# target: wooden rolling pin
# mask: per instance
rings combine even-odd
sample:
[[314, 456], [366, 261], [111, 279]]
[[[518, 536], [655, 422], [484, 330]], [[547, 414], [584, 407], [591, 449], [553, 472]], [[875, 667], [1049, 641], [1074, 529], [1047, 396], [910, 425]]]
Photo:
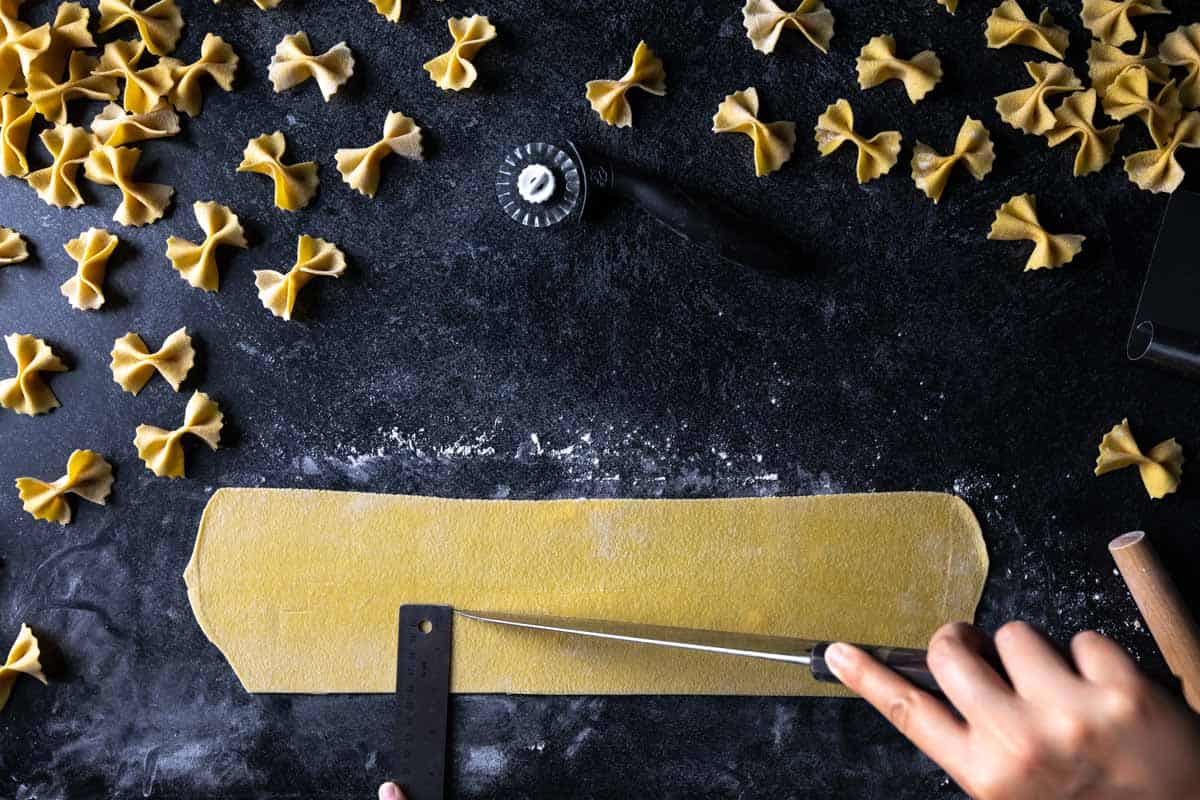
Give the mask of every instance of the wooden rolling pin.
[[1186, 702], [1194, 710], [1200, 713], [1200, 632], [1192, 615], [1143, 531], [1132, 531], [1110, 541], [1109, 549], [1153, 637], [1173, 674], [1180, 680]]

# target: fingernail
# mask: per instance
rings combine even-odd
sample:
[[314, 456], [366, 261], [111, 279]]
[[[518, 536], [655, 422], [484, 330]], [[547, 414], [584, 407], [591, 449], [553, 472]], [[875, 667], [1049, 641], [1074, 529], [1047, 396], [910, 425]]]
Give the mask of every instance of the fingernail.
[[402, 796], [398, 787], [395, 783], [387, 782], [380, 786], [378, 793], [379, 800], [402, 800]]
[[824, 655], [826, 663], [830, 669], [840, 680], [844, 680], [842, 671], [850, 669], [850, 662], [853, 656], [846, 644], [836, 642], [829, 645], [826, 650]]

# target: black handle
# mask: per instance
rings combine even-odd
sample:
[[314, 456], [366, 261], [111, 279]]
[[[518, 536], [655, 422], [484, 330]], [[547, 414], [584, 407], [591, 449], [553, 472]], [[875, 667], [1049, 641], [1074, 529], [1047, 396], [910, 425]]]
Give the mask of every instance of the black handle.
[[[875, 659], [901, 675], [914, 684], [931, 692], [940, 693], [939, 686], [927, 666], [926, 651], [917, 649], [863, 645], [854, 645], [866, 651]], [[822, 643], [813, 648], [811, 666], [813, 677], [819, 681], [841, 683], [829, 668], [825, 658], [825, 653], [830, 643]]]

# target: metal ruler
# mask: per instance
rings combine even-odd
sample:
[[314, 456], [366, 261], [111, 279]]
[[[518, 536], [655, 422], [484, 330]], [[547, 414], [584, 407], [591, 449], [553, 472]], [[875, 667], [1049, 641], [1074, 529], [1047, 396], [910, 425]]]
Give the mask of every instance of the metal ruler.
[[452, 610], [449, 606], [405, 605], [400, 607], [397, 668], [397, 691], [399, 707], [394, 778], [404, 790], [407, 800], [443, 800], [445, 793], [445, 764], [448, 740], [449, 682], [452, 640]]

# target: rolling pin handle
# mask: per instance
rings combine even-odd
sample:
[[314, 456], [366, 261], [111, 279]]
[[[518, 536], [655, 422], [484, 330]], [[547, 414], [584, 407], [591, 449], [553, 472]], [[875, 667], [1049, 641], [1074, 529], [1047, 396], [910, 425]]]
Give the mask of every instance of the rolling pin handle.
[[[860, 645], [855, 645], [883, 664], [922, 689], [941, 694], [936, 680], [928, 668], [926, 651], [917, 649]], [[825, 659], [825, 652], [830, 643], [822, 643], [813, 648], [811, 656], [811, 670], [814, 678], [818, 681], [840, 683], [829, 667]]]

